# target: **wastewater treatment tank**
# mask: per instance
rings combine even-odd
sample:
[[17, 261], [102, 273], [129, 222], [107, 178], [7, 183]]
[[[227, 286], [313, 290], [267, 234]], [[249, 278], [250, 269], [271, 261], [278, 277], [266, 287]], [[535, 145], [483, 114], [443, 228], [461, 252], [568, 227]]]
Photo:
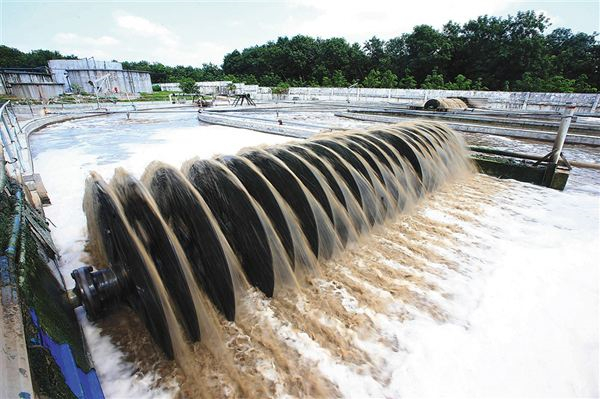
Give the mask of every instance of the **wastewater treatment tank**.
[[237, 306], [251, 286], [269, 298], [285, 290], [292, 290], [319, 272], [319, 262], [331, 259], [373, 228], [409, 209], [420, 198], [433, 191], [445, 180], [470, 170], [465, 147], [458, 135], [440, 124], [414, 123], [367, 130], [335, 132], [294, 144], [244, 149], [236, 156], [219, 156], [209, 160], [195, 159], [185, 162], [181, 170], [156, 162], [149, 165], [140, 180], [118, 168], [109, 185], [93, 172], [86, 184], [84, 204], [94, 264], [105, 265], [104, 269], [93, 271], [88, 266], [72, 272], [76, 285], [70, 295], [76, 305], [82, 304], [90, 317], [98, 318], [119, 300], [126, 302], [143, 320], [154, 340], [168, 358], [174, 358], [182, 365], [189, 354], [186, 344], [219, 334], [213, 307], [228, 321], [236, 321]]
[[[512, 181], [502, 181], [475, 173], [462, 137], [439, 123], [418, 123], [361, 128], [326, 133], [299, 140], [166, 117], [143, 116], [127, 120], [107, 117], [52, 126], [31, 137], [36, 165], [54, 202], [45, 212], [56, 225], [53, 238], [61, 254], [60, 268], [77, 312], [102, 389], [107, 397], [205, 396], [210, 397], [306, 396], [347, 397], [459, 394], [468, 381], [473, 393], [508, 392], [492, 375], [505, 371], [505, 354], [524, 366], [547, 359], [541, 349], [519, 359], [520, 345], [532, 345], [537, 331], [547, 326], [549, 313], [554, 312], [583, 331], [579, 340], [568, 340], [568, 332], [547, 337], [547, 344], [570, 341], [566, 350], [592, 369], [597, 366], [582, 348], [594, 341], [593, 322], [569, 311], [569, 305], [591, 306], [596, 289], [593, 259], [597, 255], [597, 192], [592, 187], [598, 176], [578, 176], [579, 190], [561, 193]], [[581, 378], [567, 369], [555, 382], [552, 392], [576, 393], [593, 392], [594, 377]], [[564, 257], [572, 257], [579, 273], [565, 282]], [[525, 323], [520, 316], [523, 303], [535, 307], [537, 316]], [[514, 327], [519, 336], [507, 342], [498, 319]], [[558, 285], [573, 294], [557, 302], [554, 290]], [[559, 253], [553, 249], [553, 242], [574, 244]], [[461, 368], [462, 364], [488, 364], [483, 370]], [[566, 198], [579, 204], [577, 213], [564, 203]], [[533, 385], [519, 379], [519, 393]], [[114, 136], [116, 120], [121, 133]]]

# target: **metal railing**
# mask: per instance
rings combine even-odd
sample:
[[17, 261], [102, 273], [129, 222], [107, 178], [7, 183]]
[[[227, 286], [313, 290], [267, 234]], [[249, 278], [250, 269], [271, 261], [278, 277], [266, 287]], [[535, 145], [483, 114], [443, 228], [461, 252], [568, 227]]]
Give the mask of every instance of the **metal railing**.
[[0, 138], [4, 153], [7, 158], [6, 163], [10, 164], [14, 175], [19, 176], [30, 175], [34, 173], [34, 169], [32, 157], [30, 151], [29, 140], [28, 136], [21, 127], [18, 121], [10, 100], [0, 105]]

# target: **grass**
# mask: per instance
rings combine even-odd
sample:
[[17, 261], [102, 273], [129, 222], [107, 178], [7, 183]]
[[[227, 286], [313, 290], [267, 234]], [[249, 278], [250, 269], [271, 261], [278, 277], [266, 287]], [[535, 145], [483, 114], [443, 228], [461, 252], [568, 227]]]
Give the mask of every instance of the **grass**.
[[[182, 92], [160, 91], [159, 92], [145, 93], [139, 93], [138, 97], [132, 96], [131, 99], [123, 98], [100, 96], [98, 100], [102, 103], [127, 102], [131, 101], [138, 102], [163, 101], [170, 101], [169, 95], [175, 93], [179, 96], [181, 96]], [[94, 95], [86, 94], [75, 95], [71, 94], [64, 94], [50, 100], [50, 104], [74, 104], [95, 103], [97, 100]], [[11, 100], [11, 102], [18, 104], [42, 104], [41, 100], [33, 99], [28, 100], [6, 95], [0, 95], [0, 101]], [[213, 96], [207, 95], [201, 96], [206, 100], [210, 100]], [[185, 99], [190, 99], [194, 96], [190, 94], [186, 94]], [[199, 98], [197, 94], [195, 98]]]
[[200, 97], [204, 98], [205, 100], [209, 100], [213, 97], [209, 95], [188, 94], [184, 94], [180, 92], [164, 91], [158, 91], [160, 92], [144, 93], [140, 93], [140, 97], [134, 101], [170, 101], [170, 94], [176, 94], [180, 99], [183, 95], [186, 99], [192, 99], [194, 96], [196, 100]]
[[169, 101], [169, 95], [173, 93], [174, 92], [166, 91], [158, 91], [160, 92], [144, 93], [140, 93], [140, 97], [135, 100], [137, 101]]

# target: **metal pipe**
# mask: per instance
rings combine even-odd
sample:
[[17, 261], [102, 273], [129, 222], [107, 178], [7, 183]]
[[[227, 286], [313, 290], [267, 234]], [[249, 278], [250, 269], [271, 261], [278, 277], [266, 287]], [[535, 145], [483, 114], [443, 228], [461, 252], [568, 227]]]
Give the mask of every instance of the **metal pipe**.
[[572, 118], [575, 110], [575, 106], [571, 103], [567, 103], [561, 120], [556, 139], [555, 140], [550, 161], [551, 165], [557, 165], [560, 157]]
[[5, 170], [6, 161], [4, 157], [4, 151], [2, 146], [0, 144], [0, 193], [3, 191], [6, 184], [6, 168]]
[[14, 261], [16, 253], [16, 248], [18, 240], [21, 227], [21, 223], [23, 203], [23, 194], [20, 188], [16, 193], [15, 217], [13, 223], [13, 227], [6, 253], [9, 259], [9, 264], [12, 264], [14, 268]]
[[0, 126], [0, 138], [9, 158], [9, 162], [13, 165], [13, 170], [15, 174], [17, 174], [17, 169], [14, 163], [17, 159], [21, 167], [18, 170], [18, 172], [22, 172], [22, 166], [19, 158], [19, 154], [13, 154], [13, 147], [18, 150], [18, 149], [15, 145], [10, 133], [11, 133], [4, 119], [4, 115], [10, 102], [10, 99], [0, 106], [0, 118], [4, 124], [6, 129], [5, 133]]
[[9, 104], [3, 108], [3, 113], [0, 113], [0, 117], [8, 133], [9, 137], [16, 152], [17, 158], [22, 172], [26, 171], [25, 167], [23, 163], [23, 146], [19, 138], [19, 132], [16, 128], [16, 126], [20, 127], [16, 118], [16, 115], [13, 114], [12, 117], [14, 117], [15, 122], [14, 124], [11, 116], [12, 109]]
[[[538, 161], [546, 159], [545, 157], [537, 155], [496, 149], [487, 147], [474, 146], [470, 146], [469, 150], [473, 152], [503, 156], [511, 157], [530, 160]], [[600, 170], [600, 164], [591, 162], [569, 161], [569, 164], [574, 167], [585, 168]]]
[[[0, 310], [0, 332], [2, 339], [3, 349], [0, 354], [0, 367], [2, 371], [0, 381], [0, 397], [15, 398], [20, 397], [33, 397], [33, 388], [31, 379], [29, 363], [21, 310], [17, 287], [17, 272], [15, 262], [16, 248], [22, 228], [23, 193], [20, 189], [16, 194], [15, 216], [11, 238], [6, 253], [7, 262], [3, 262], [1, 286], [1, 294], [2, 304]], [[22, 238], [21, 243], [22, 248], [20, 257], [24, 259], [24, 242]]]
[[[18, 264], [22, 266], [25, 262], [26, 252], [26, 229], [22, 227], [21, 229], [20, 227], [20, 234], [19, 257]], [[16, 291], [16, 282], [18, 271], [15, 267], [14, 274], [14, 279], [15, 277], [14, 285]]]

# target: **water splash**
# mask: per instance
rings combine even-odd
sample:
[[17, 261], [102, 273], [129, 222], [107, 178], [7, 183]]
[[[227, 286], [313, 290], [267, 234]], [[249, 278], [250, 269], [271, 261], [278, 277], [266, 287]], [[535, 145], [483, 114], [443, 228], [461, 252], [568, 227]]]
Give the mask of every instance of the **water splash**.
[[[174, 357], [187, 374], [194, 375], [191, 358], [200, 356], [195, 342], [200, 341], [210, 349], [209, 357], [231, 372], [231, 378], [240, 382], [240, 375], [228, 360], [220, 359], [232, 334], [245, 334], [290, 368], [303, 366], [288, 358], [273, 327], [261, 325], [264, 320], [257, 319], [253, 308], [261, 307], [264, 296], [275, 296], [273, 306], [287, 321], [302, 325], [326, 347], [338, 348], [356, 362], [365, 361], [365, 354], [335, 333], [335, 324], [322, 320], [345, 310], [328, 301], [318, 306], [320, 313], [302, 312], [304, 305], [295, 302], [299, 295], [315, 304], [319, 298], [310, 287], [319, 284], [321, 290], [334, 273], [360, 300], [369, 301], [376, 310], [377, 296], [356, 279], [360, 279], [373, 287], [382, 286], [395, 293], [408, 292], [400, 281], [401, 274], [393, 281], [366, 273], [362, 267], [343, 270], [341, 261], [368, 232], [410, 210], [418, 199], [440, 187], [443, 183], [472, 170], [461, 138], [443, 125], [435, 123], [406, 123], [364, 130], [336, 132], [317, 136], [304, 142], [243, 150], [236, 156], [186, 162], [180, 171], [156, 161], [149, 165], [140, 182], [123, 170], [118, 170], [108, 186], [95, 174], [88, 180], [84, 202], [93, 257], [114, 270], [128, 285], [124, 290], [131, 305], [141, 316], [154, 340], [169, 357]], [[327, 395], [336, 389], [323, 381], [314, 381], [309, 389]], [[369, 326], [368, 318], [358, 315], [357, 325]]]

